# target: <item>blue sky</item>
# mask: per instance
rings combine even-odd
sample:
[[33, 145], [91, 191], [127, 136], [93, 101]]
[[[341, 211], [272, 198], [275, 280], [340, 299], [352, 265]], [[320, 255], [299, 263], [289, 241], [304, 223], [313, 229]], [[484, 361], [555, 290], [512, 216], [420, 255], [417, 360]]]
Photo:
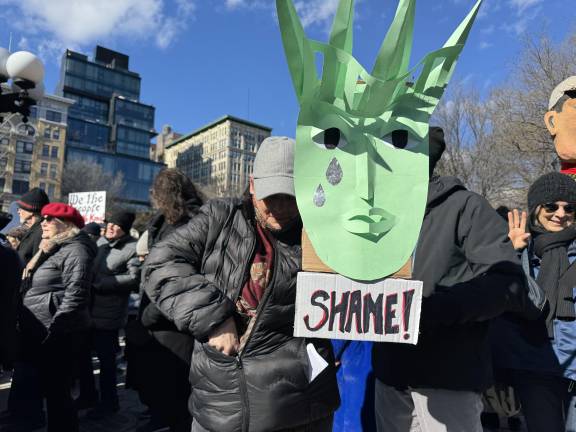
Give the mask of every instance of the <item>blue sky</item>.
[[[0, 46], [6, 46], [12, 33], [12, 50], [27, 49], [40, 55], [46, 64], [46, 89], [54, 92], [58, 78], [60, 57], [66, 47], [91, 55], [96, 43], [131, 55], [131, 69], [142, 75], [142, 102], [156, 106], [156, 129], [170, 123], [176, 131], [187, 133], [225, 114], [230, 114], [272, 127], [277, 135], [294, 135], [298, 109], [285, 61], [272, 0], [0, 0]], [[548, 33], [556, 42], [564, 39], [575, 27], [574, 0], [486, 0], [459, 63], [455, 78], [486, 92], [506, 78], [510, 67], [517, 58], [523, 34]], [[412, 63], [416, 64], [424, 54], [440, 47], [474, 4], [474, 0], [418, 0], [417, 5], [416, 25]], [[356, 0], [354, 55], [369, 70], [396, 9], [397, 0]], [[338, 0], [294, 0], [309, 37], [325, 41]]]

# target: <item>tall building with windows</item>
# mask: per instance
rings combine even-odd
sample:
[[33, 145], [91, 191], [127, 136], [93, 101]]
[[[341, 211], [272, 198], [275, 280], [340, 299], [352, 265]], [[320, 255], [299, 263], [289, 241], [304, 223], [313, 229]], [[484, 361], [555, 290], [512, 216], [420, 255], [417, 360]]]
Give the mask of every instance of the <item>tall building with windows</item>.
[[181, 170], [195, 182], [205, 186], [211, 187], [216, 195], [238, 194], [248, 185], [248, 179], [253, 169], [253, 163], [257, 149], [263, 140], [271, 135], [272, 128], [227, 115], [186, 135], [167, 145], [164, 151], [164, 161], [170, 167], [175, 167]]
[[149, 201], [148, 192], [154, 177], [163, 165], [150, 160], [151, 139], [156, 135], [154, 128], [155, 107], [140, 102], [141, 76], [129, 69], [129, 59], [127, 55], [97, 46], [92, 60], [85, 55], [69, 50], [63, 55], [58, 94], [76, 101], [69, 113], [66, 157], [67, 161], [79, 159], [99, 164], [107, 171], [113, 173], [122, 173], [125, 185], [121, 198], [123, 202], [139, 206], [147, 206]]
[[52, 95], [46, 95], [31, 110], [31, 115], [28, 123], [23, 123], [20, 114], [5, 115], [0, 125], [0, 207], [6, 211], [11, 203], [33, 187], [40, 187], [46, 191], [52, 201], [61, 199], [61, 185], [64, 160], [68, 113], [69, 108], [75, 101]]

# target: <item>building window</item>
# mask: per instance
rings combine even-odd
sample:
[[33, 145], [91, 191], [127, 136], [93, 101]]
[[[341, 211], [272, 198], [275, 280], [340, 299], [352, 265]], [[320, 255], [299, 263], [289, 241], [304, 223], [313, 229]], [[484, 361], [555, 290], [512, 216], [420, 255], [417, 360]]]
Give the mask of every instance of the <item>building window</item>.
[[51, 138], [51, 129], [50, 127], [46, 127], [44, 130], [44, 138], [49, 138], [47, 139]]
[[18, 195], [26, 193], [29, 189], [29, 182], [27, 181], [13, 180], [12, 185], [12, 193], [14, 194], [18, 194]]
[[[40, 176], [45, 177], [47, 176], [48, 172], [48, 163], [43, 162], [42, 164], [41, 162]], [[41, 188], [44, 189], [46, 188]]]
[[40, 182], [39, 184], [39, 188], [45, 191], [46, 189], [46, 183], [44, 182]]
[[26, 154], [32, 154], [33, 152], [33, 144], [32, 142], [22, 141], [18, 140], [17, 143], [16, 149], [17, 153]]
[[57, 159], [58, 157], [58, 150], [59, 150], [57, 146], [52, 146], [51, 151], [51, 158]]
[[50, 184], [49, 183], [47, 192], [50, 198], [53, 198], [55, 193], [55, 186], [54, 184]]
[[51, 110], [46, 110], [46, 120], [61, 123], [62, 121], [62, 113], [60, 112], [55, 111]]
[[0, 145], [8, 145], [9, 141], [9, 139], [4, 137], [5, 138], [0, 138]]
[[60, 138], [60, 130], [59, 128], [55, 128], [52, 133], [52, 138], [55, 140], [59, 140]]
[[55, 164], [51, 164], [53, 165], [50, 165], [50, 178], [52, 179], [56, 179], [57, 175], [57, 166]]
[[31, 171], [31, 161], [27, 161], [21, 160], [16, 159], [14, 166], [14, 172], [17, 173], [22, 173], [29, 174]]
[[50, 146], [45, 144], [44, 144], [42, 148], [42, 156], [45, 157], [49, 157], [50, 155]]

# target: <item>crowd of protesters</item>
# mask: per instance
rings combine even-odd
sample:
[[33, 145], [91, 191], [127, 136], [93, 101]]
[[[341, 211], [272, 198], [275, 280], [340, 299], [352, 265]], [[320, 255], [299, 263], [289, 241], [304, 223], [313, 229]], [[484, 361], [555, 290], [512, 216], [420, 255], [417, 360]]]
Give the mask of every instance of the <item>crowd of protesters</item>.
[[[0, 415], [1, 432], [31, 432], [44, 426], [48, 432], [76, 432], [83, 417], [99, 420], [120, 411], [116, 364], [122, 350], [127, 362], [126, 386], [137, 392], [150, 417], [137, 431], [277, 431], [482, 432], [483, 394], [495, 383], [513, 388], [528, 432], [576, 431], [576, 313], [574, 304], [576, 279], [576, 181], [565, 173], [551, 172], [538, 178], [528, 189], [526, 211], [513, 209], [500, 215], [480, 196], [467, 190], [457, 178], [436, 176], [434, 169], [446, 146], [441, 128], [430, 128], [430, 179], [426, 211], [413, 260], [413, 278], [424, 282], [418, 345], [333, 341], [293, 337], [296, 277], [301, 268], [302, 225], [295, 199], [293, 174], [294, 140], [283, 137], [268, 137], [258, 149], [249, 186], [243, 197], [205, 200], [190, 180], [176, 169], [163, 169], [154, 180], [150, 202], [155, 211], [143, 233], [134, 233], [135, 212], [120, 209], [108, 214], [104, 225], [86, 224], [74, 206], [50, 201], [42, 189], [32, 189], [17, 200], [19, 224], [0, 238], [1, 289], [0, 294], [0, 361], [5, 369], [13, 369], [8, 409]], [[566, 87], [550, 104], [556, 114], [576, 109], [574, 88]], [[309, 373], [311, 355], [321, 356], [329, 365], [311, 380]], [[137, 313], [129, 319], [129, 306], [133, 293], [138, 293]], [[99, 383], [94, 378], [93, 355], [99, 362]], [[12, 217], [2, 212], [0, 226], [5, 227]]]

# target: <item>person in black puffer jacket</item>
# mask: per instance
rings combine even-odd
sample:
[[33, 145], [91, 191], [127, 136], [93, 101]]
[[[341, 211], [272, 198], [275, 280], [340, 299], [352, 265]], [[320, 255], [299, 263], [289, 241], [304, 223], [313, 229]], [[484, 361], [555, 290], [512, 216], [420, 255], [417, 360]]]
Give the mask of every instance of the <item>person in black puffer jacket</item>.
[[[181, 332], [150, 301], [146, 293], [142, 290], [140, 304], [139, 319], [127, 326], [128, 348], [128, 370], [129, 384], [138, 390], [141, 399], [151, 410], [151, 419], [145, 427], [169, 426], [171, 431], [189, 432], [191, 421], [186, 402], [190, 395], [191, 389], [187, 379], [189, 370], [194, 340], [189, 334]], [[154, 215], [147, 228], [147, 242], [148, 250], [179, 227], [184, 225], [196, 215], [202, 203], [202, 198], [189, 178], [177, 169], [164, 169], [155, 178], [151, 192], [152, 206], [159, 211]], [[137, 329], [136, 326], [143, 326], [153, 337], [140, 344], [137, 332], [142, 332], [143, 328]], [[155, 374], [148, 373], [152, 369], [158, 370]], [[129, 338], [134, 334], [135, 338]]]
[[33, 360], [40, 373], [40, 379], [44, 395], [47, 401], [48, 423], [47, 432], [78, 432], [78, 419], [73, 405], [69, 387], [71, 364], [76, 355], [74, 351], [81, 331], [88, 327], [88, 303], [90, 286], [92, 279], [92, 262], [96, 254], [96, 249], [92, 241], [80, 229], [84, 223], [78, 211], [72, 207], [62, 203], [54, 203], [44, 207], [42, 211], [42, 224], [43, 238], [40, 248], [24, 269], [22, 288], [22, 305], [18, 320], [19, 327], [28, 351], [35, 354]]
[[[190, 407], [193, 418], [192, 431], [245, 432], [281, 431], [331, 431], [333, 413], [340, 403], [335, 376], [334, 359], [329, 340], [295, 338], [293, 334], [296, 275], [301, 267], [301, 223], [294, 198], [293, 169], [294, 139], [271, 137], [263, 141], [255, 159], [253, 176], [250, 180], [250, 192], [244, 200], [230, 199], [215, 200], [203, 206], [197, 216], [153, 247], [146, 261], [143, 275], [146, 292], [162, 313], [175, 323], [178, 329], [192, 335], [196, 341], [191, 361], [190, 374], [192, 389]], [[329, 364], [314, 380], [310, 381], [310, 363], [308, 351], [316, 350]]]

